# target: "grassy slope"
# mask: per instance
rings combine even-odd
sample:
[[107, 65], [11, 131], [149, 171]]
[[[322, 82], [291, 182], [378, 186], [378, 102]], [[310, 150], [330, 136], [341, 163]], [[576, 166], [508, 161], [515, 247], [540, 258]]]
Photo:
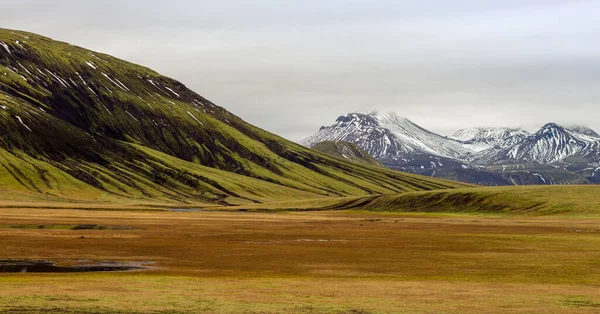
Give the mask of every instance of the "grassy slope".
[[182, 84], [146, 68], [105, 55], [29, 33], [0, 29], [0, 40], [9, 50], [0, 47], [0, 127], [0, 184], [0, 189], [69, 198], [127, 198], [169, 201], [191, 201], [200, 203], [239, 204], [272, 200], [380, 194], [461, 187], [466, 185], [401, 173], [344, 161], [300, 146], [251, 125], [188, 89]]
[[381, 166], [383, 165], [367, 152], [355, 144], [353, 143], [342, 141], [325, 141], [316, 144], [310, 148], [319, 151], [341, 158], [357, 162], [371, 165], [376, 166]]
[[354, 209], [374, 211], [407, 212], [467, 213], [518, 214], [545, 215], [560, 215], [595, 216], [600, 215], [600, 203], [597, 198], [600, 193], [600, 186], [574, 186], [529, 186], [462, 189], [446, 191], [417, 192], [397, 195], [374, 196], [342, 200], [336, 204], [324, 207], [328, 209]]
[[352, 210], [376, 212], [466, 214], [519, 215], [555, 215], [586, 216], [593, 217], [600, 216], [600, 203], [597, 198], [600, 193], [600, 186], [590, 185], [572, 185], [568, 186], [541, 186], [485, 187], [448, 190], [421, 191], [390, 195], [378, 195], [359, 197], [347, 197], [277, 202], [265, 204], [244, 205], [230, 208], [231, 210], [254, 211], [297, 211], [320, 210]]

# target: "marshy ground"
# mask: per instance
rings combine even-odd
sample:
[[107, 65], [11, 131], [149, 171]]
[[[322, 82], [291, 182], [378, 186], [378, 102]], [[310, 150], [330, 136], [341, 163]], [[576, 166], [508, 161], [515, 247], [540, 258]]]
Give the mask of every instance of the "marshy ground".
[[357, 212], [253, 213], [195, 212], [114, 212], [0, 208], [0, 220], [4, 226], [112, 226], [107, 228], [0, 228], [0, 259], [51, 260], [60, 265], [73, 265], [82, 260], [131, 262], [154, 261], [153, 269], [144, 271], [108, 273], [0, 274], [0, 312], [21, 313], [133, 313], [262, 312], [333, 313], [469, 313], [493, 312], [506, 313], [587, 313], [600, 311], [600, 226], [597, 219], [568, 216], [542, 217], [474, 215], [384, 214]]

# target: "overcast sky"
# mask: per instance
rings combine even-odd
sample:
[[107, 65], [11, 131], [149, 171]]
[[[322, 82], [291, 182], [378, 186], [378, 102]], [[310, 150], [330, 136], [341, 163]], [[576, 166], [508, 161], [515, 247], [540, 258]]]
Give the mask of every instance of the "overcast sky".
[[292, 140], [299, 140], [316, 132], [321, 125], [331, 125], [338, 116], [349, 112], [371, 110], [398, 113], [431, 130], [448, 135], [460, 128], [478, 126], [521, 126], [532, 130], [548, 122], [588, 125], [600, 131], [600, 1], [554, 0], [378, 0], [169, 0], [85, 0], [0, 0], [0, 27], [31, 31], [141, 64], [181, 81], [195, 91], [254, 124]]

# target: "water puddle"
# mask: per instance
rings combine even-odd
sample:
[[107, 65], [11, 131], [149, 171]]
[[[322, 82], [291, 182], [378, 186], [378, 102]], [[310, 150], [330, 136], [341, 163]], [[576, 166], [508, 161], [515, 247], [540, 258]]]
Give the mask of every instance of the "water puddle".
[[86, 261], [80, 261], [80, 265], [68, 266], [57, 266], [54, 262], [41, 260], [0, 260], [0, 273], [63, 273], [86, 272], [115, 272], [132, 271], [149, 269], [148, 264], [154, 264], [151, 262], [99, 262], [93, 263]]

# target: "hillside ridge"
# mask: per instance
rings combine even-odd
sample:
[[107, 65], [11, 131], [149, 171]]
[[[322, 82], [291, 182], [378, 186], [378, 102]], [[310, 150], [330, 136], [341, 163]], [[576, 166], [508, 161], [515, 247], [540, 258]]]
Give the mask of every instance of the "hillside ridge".
[[294, 198], [361, 195], [456, 187], [461, 184], [349, 163], [303, 147], [247, 123], [238, 117], [187, 88], [184, 84], [143, 67], [106, 55], [30, 33], [0, 29], [0, 170], [0, 189], [55, 195], [91, 194], [133, 198], [220, 203], [260, 202], [280, 198]]

